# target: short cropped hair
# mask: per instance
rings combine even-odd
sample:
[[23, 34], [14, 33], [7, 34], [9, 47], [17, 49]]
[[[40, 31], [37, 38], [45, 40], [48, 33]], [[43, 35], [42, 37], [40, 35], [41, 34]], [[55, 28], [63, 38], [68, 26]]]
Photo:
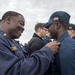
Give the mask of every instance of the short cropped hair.
[[9, 17], [21, 15], [22, 16], [20, 13], [13, 11], [7, 11], [7, 13], [6, 11], [2, 17], [2, 20], [5, 20], [9, 15]]
[[43, 28], [43, 26], [44, 28], [43, 23], [37, 23], [35, 26], [35, 31], [37, 32], [39, 28]]

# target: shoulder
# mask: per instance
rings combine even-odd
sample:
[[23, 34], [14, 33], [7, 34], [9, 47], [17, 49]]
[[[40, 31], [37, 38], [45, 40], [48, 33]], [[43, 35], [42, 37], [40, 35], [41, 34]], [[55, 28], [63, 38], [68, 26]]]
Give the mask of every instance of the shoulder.
[[6, 37], [2, 35], [0, 35], [0, 43], [7, 42], [6, 39]]
[[41, 42], [41, 39], [37, 38], [38, 37], [33, 37], [29, 42], [29, 43], [34, 42]]
[[66, 56], [67, 52], [68, 54], [71, 53], [69, 54], [73, 53], [73, 52], [75, 49], [75, 40], [74, 40], [71, 38], [68, 37], [66, 38], [62, 41], [60, 46], [59, 49], [59, 53], [64, 53]]
[[68, 46], [71, 45], [69, 46], [74, 45], [75, 45], [75, 40], [69, 37], [65, 38], [62, 42], [62, 44], [66, 44], [64, 45]]

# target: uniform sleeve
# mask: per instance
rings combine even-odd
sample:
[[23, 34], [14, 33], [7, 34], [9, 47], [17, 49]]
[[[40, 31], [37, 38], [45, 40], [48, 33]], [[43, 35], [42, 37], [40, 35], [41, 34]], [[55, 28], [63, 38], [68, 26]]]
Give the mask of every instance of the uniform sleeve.
[[36, 52], [32, 54], [30, 58], [24, 58], [26, 59], [22, 58], [18, 58], [13, 54], [11, 52], [9, 47], [1, 43], [0, 44], [0, 75], [43, 75], [46, 71], [48, 68], [51, 61], [53, 57], [52, 51], [47, 47], [46, 46], [41, 49], [41, 50]]
[[[60, 60], [57, 61], [58, 64], [60, 61], [60, 65], [59, 63], [60, 67], [61, 75], [75, 75], [75, 41], [74, 43], [71, 39], [71, 41], [64, 41], [59, 50], [59, 51], [58, 55]], [[69, 44], [69, 42], [70, 42], [70, 43]]]

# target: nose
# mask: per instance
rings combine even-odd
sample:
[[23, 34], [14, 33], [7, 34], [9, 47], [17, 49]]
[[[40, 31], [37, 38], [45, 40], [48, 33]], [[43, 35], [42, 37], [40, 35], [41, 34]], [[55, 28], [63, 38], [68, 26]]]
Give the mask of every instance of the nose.
[[21, 30], [22, 33], [25, 29], [24, 28], [24, 27], [25, 26], [20, 26]]

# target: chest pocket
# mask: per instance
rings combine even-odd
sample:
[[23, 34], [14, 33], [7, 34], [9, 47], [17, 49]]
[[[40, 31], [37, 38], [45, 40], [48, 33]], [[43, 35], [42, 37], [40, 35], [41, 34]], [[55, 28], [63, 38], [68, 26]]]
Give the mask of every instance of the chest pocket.
[[8, 45], [9, 43], [10, 50], [14, 56], [15, 55], [18, 59], [23, 60], [24, 60], [25, 57], [22, 51], [22, 49], [20, 45], [16, 43], [15, 43], [11, 40], [12, 41], [8, 40]]

